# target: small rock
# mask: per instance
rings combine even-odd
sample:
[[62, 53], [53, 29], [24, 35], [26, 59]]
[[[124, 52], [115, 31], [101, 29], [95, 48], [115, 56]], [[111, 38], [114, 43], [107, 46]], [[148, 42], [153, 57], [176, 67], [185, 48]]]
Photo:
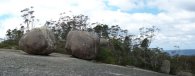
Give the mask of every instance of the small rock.
[[161, 71], [162, 72], [168, 74], [169, 74], [170, 70], [170, 61], [169, 60], [165, 60], [162, 62]]
[[100, 45], [107, 45], [109, 41], [108, 40], [104, 38], [100, 38]]
[[185, 72], [181, 71], [177, 73], [177, 76], [192, 76], [192, 73], [188, 72]]

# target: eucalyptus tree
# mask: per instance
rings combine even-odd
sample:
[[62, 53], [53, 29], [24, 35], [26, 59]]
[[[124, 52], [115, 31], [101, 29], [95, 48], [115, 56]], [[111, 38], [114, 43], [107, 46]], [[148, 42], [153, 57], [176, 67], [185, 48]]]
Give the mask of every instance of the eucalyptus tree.
[[55, 33], [56, 33], [56, 37], [62, 40], [65, 40], [67, 35], [69, 31], [74, 30], [87, 31], [87, 27], [89, 24], [88, 20], [89, 20], [88, 16], [82, 15], [83, 14], [77, 15], [71, 15], [73, 16], [66, 15], [66, 13], [64, 12], [62, 13], [61, 13], [59, 18], [58, 20], [54, 20], [46, 21], [45, 25], [48, 26], [50, 26]]
[[140, 43], [142, 47], [149, 47], [152, 41], [152, 39], [153, 41], [156, 35], [157, 37], [157, 35], [160, 30], [160, 29], [155, 26], [151, 26], [153, 27], [143, 27], [139, 29], [140, 33], [139, 37]]
[[26, 30], [29, 31], [30, 29], [30, 24], [32, 29], [33, 27], [34, 29], [34, 23], [35, 19], [34, 12], [33, 8], [35, 7], [31, 6], [30, 8], [26, 8], [20, 11], [22, 13], [21, 17], [23, 18], [24, 22], [25, 25], [26, 23]]
[[95, 24], [97, 25], [93, 28], [96, 33], [97, 33], [99, 37], [106, 38], [108, 39], [109, 37], [109, 29], [108, 25], [104, 24]]

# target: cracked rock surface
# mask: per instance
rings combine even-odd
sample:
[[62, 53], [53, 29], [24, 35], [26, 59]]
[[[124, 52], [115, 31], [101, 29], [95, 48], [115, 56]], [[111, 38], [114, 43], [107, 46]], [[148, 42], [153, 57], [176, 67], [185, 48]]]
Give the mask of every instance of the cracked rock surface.
[[89, 61], [73, 58], [71, 56], [62, 54], [54, 53], [48, 56], [30, 55], [25, 53], [20, 50], [2, 49], [0, 49], [0, 76], [171, 76], [171, 75], [154, 72], [137, 68], [133, 67], [126, 67], [114, 65], [99, 63], [97, 63]]

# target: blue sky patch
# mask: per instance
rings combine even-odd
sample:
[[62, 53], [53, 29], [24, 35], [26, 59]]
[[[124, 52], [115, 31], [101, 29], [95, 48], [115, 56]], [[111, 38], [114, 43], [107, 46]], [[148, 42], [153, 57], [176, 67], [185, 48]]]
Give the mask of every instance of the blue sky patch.
[[[150, 13], [155, 15], [163, 11], [156, 7], [150, 7], [146, 6], [142, 8], [137, 8], [126, 10], [122, 10], [122, 12], [133, 13]], [[109, 5], [107, 0], [106, 2], [105, 0], [105, 4], [108, 8], [108, 10], [116, 11], [121, 9], [120, 8], [116, 6]], [[148, 3], [146, 2], [148, 1], [144, 0], [144, 4]], [[136, 1], [135, 4], [138, 4]]]
[[11, 18], [13, 16], [10, 14], [2, 14], [4, 15], [0, 15], [0, 21], [3, 20], [5, 20]]
[[119, 8], [116, 6], [109, 5], [108, 1], [104, 1], [105, 4], [108, 8], [108, 10], [117, 11]]
[[140, 8], [132, 9], [127, 11], [123, 11], [123, 12], [132, 13], [148, 13], [155, 14], [155, 15], [163, 11], [158, 9], [159, 8], [153, 7], [143, 7], [145, 8]]

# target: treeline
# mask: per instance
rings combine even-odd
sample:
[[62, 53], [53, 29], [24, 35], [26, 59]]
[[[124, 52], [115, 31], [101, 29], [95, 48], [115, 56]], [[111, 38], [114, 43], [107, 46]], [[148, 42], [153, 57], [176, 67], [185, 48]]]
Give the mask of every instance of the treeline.
[[[0, 48], [14, 49], [19, 49], [18, 44], [18, 43], [20, 39], [24, 33], [24, 32], [19, 29], [8, 29], [6, 33], [6, 39], [4, 41], [0, 42]], [[23, 26], [20, 28], [25, 28]]]
[[[91, 32], [96, 32], [98, 36], [99, 36], [101, 40], [99, 41], [102, 43], [99, 47], [99, 52], [96, 61], [105, 63], [121, 65], [126, 66], [134, 66], [159, 72], [161, 72], [161, 70], [160, 70], [163, 60], [168, 60], [172, 63], [170, 68], [171, 69], [170, 74], [175, 74], [180, 71], [195, 72], [195, 57], [177, 56], [179, 55], [173, 56], [171, 56], [167, 53], [161, 48], [149, 48], [150, 45], [154, 38], [160, 30], [158, 28], [154, 26], [150, 27], [143, 27], [139, 29], [140, 33], [141, 34], [135, 35], [130, 35], [128, 31], [128, 30], [123, 29], [118, 25], [110, 25], [98, 23], [92, 23], [88, 22], [89, 20], [88, 16], [82, 15], [78, 15], [68, 16], [64, 13], [62, 13], [60, 18], [58, 20], [54, 20], [46, 21], [44, 26], [46, 26], [54, 32], [57, 43], [57, 47], [56, 52], [65, 54], [69, 54], [68, 53], [65, 49], [66, 37], [69, 31], [74, 30], [86, 31]], [[19, 49], [18, 46], [18, 42], [22, 35], [25, 33], [24, 26], [20, 26], [22, 27], [19, 29], [7, 30], [7, 34], [6, 35], [7, 39], [0, 43], [0, 48], [12, 48]], [[29, 8], [24, 10], [21, 12], [28, 11], [26, 12], [28, 13], [23, 13], [22, 17], [24, 18], [24, 24], [25, 22], [27, 29], [28, 27], [27, 32], [29, 30], [29, 26], [31, 23], [33, 27], [33, 23], [35, 16], [33, 16], [33, 11]], [[32, 11], [29, 13], [27, 12]]]

